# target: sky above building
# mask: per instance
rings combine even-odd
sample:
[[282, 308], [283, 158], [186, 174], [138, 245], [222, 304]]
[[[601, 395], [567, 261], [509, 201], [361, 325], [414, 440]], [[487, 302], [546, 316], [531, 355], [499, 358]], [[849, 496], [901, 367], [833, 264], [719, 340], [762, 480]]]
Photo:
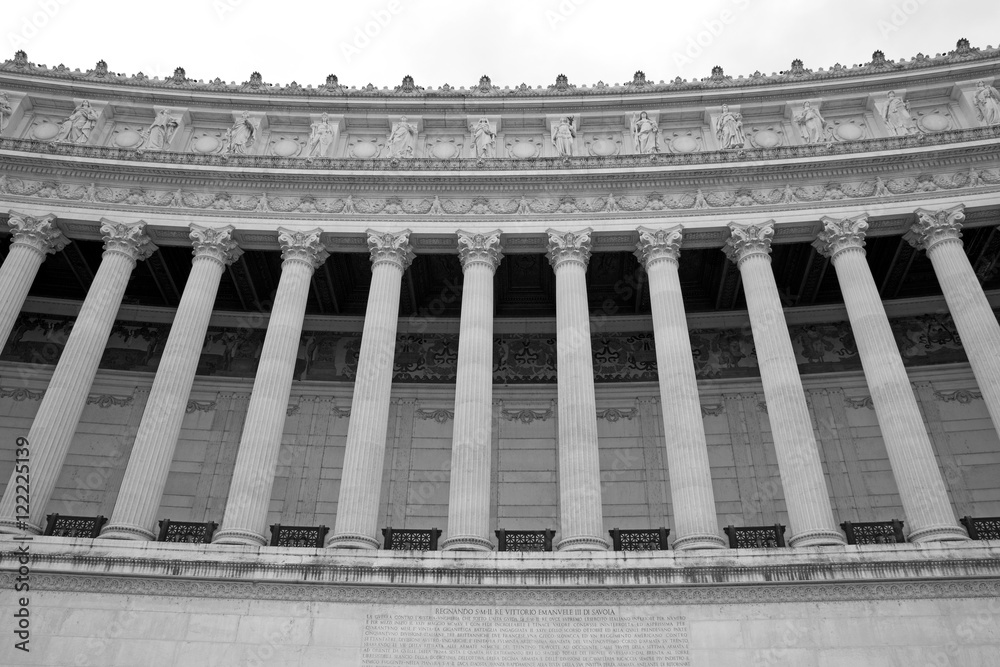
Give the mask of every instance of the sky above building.
[[365, 0], [322, 2], [311, 0], [176, 0], [170, 3], [142, 3], [126, 0], [4, 0], [0, 21], [4, 60], [23, 48], [33, 62], [87, 70], [103, 58], [112, 72], [166, 77], [180, 65], [192, 79], [244, 82], [256, 70], [270, 83], [322, 84], [330, 73], [338, 75], [341, 85], [395, 87], [409, 73], [419, 86], [472, 86], [485, 74], [498, 86], [548, 86], [563, 72], [572, 84], [625, 83], [640, 69], [653, 81], [708, 77], [716, 64], [733, 76], [783, 71], [798, 57], [811, 69], [866, 63], [877, 48], [895, 60], [950, 51], [961, 36], [980, 48], [1000, 41], [1000, 4], [995, 0], [855, 0], [801, 2], [793, 0], [704, 0], [700, 2], [614, 2], [607, 0]]

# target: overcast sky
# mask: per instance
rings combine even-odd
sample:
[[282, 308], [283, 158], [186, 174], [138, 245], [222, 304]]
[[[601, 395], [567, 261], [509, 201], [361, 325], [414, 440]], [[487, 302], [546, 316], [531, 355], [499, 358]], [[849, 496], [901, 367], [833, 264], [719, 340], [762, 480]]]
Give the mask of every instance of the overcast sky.
[[609, 0], [366, 0], [178, 0], [154, 3], [131, 0], [4, 0], [0, 20], [4, 60], [21, 47], [33, 62], [87, 69], [103, 58], [113, 72], [164, 77], [182, 65], [190, 78], [243, 82], [257, 69], [268, 83], [322, 84], [329, 73], [337, 74], [343, 85], [393, 87], [408, 73], [422, 86], [471, 86], [487, 73], [498, 86], [549, 85], [562, 72], [575, 84], [625, 82], [639, 68], [652, 80], [703, 78], [718, 64], [731, 76], [784, 70], [798, 57], [811, 69], [868, 62], [874, 49], [882, 49], [890, 60], [949, 51], [960, 36], [981, 47], [1000, 42], [1000, 2], [996, 0], [842, 0], [837, 2], [778, 0], [702, 0], [694, 2], [613, 2]]

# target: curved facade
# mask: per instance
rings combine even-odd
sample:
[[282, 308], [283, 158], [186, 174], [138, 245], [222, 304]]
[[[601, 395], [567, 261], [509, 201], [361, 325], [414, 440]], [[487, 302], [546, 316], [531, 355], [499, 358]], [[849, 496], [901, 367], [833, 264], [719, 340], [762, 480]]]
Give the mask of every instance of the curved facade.
[[167, 80], [34, 65], [22, 51], [0, 67], [0, 203], [12, 235], [0, 272], [0, 422], [4, 494], [0, 506], [4, 592], [31, 615], [18, 629], [42, 664], [336, 664], [340, 665], [663, 664], [991, 664], [997, 646], [1000, 497], [1000, 202], [1000, 96], [995, 89], [1000, 53], [960, 42], [948, 54], [812, 71], [798, 61], [781, 74], [654, 83], [639, 72], [625, 85], [522, 87], [420, 88], [409, 75], [393, 90], [342, 86], [334, 75], [320, 87], [191, 81], [180, 68]]

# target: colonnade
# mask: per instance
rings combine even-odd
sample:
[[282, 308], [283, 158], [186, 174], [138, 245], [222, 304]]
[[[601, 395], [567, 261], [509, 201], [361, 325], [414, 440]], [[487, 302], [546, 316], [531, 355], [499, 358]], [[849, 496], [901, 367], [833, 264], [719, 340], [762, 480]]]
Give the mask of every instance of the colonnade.
[[[867, 217], [825, 218], [815, 246], [835, 268], [913, 542], [967, 538], [957, 521], [863, 250]], [[742, 279], [789, 520], [791, 546], [844, 544], [833, 514], [815, 438], [770, 261], [773, 221], [748, 225], [733, 223], [724, 251], [737, 266]], [[636, 254], [648, 274], [668, 468], [671, 482], [675, 550], [722, 548], [692, 355], [678, 273], [683, 226], [640, 227]], [[137, 434], [113, 513], [101, 538], [153, 540], [155, 522], [222, 272], [242, 254], [232, 238], [233, 227], [210, 228], [190, 225], [194, 260]], [[126, 224], [104, 220], [101, 227], [105, 243], [104, 256], [27, 436], [31, 449], [31, 508], [19, 507], [13, 474], [0, 503], [0, 533], [39, 533], [134, 265], [155, 251], [142, 222]], [[215, 543], [265, 545], [266, 520], [311, 276], [327, 257], [319, 229], [303, 232], [281, 229], [282, 270], [241, 438], [226, 509]], [[594, 379], [586, 282], [591, 229], [549, 232], [548, 258], [556, 275], [560, 550], [604, 550]], [[373, 273], [354, 388], [336, 522], [327, 547], [375, 549], [401, 280], [413, 256], [408, 232], [367, 231]], [[502, 260], [501, 231], [483, 233], [457, 232], [459, 255], [465, 276], [462, 298], [447, 538], [443, 549], [490, 551], [489, 505], [493, 315], [493, 275]], [[962, 206], [942, 211], [917, 210], [907, 239], [930, 257], [994, 424], [1000, 431], [1000, 328], [961, 245]], [[5, 342], [42, 260], [67, 244], [51, 216], [35, 218], [11, 212], [12, 249], [0, 269], [0, 340]]]

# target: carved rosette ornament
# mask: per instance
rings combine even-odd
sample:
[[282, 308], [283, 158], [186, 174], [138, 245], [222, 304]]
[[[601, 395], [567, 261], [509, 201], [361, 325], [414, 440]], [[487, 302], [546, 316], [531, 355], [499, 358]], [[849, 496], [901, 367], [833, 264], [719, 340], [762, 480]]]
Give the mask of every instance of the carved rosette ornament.
[[852, 218], [838, 219], [826, 216], [821, 219], [824, 228], [812, 244], [821, 255], [832, 258], [844, 251], [851, 250], [863, 251], [865, 244], [865, 236], [868, 229], [867, 214], [862, 214]]
[[639, 241], [636, 246], [635, 255], [646, 269], [655, 262], [664, 261], [678, 263], [683, 236], [683, 226], [678, 224], [667, 228], [655, 229], [644, 227], [638, 227]]
[[917, 220], [911, 227], [904, 237], [913, 247], [929, 251], [940, 243], [952, 241], [960, 243], [962, 223], [964, 219], [964, 205], [960, 204], [951, 208], [937, 211], [918, 208], [915, 212]]
[[407, 229], [399, 232], [381, 232], [370, 229], [367, 232], [369, 249], [373, 266], [382, 263], [389, 263], [394, 265], [402, 271], [408, 267], [414, 258], [412, 247], [408, 242], [411, 231]]
[[106, 219], [102, 219], [100, 228], [104, 241], [105, 253], [116, 253], [124, 255], [134, 262], [145, 260], [155, 252], [158, 248], [151, 240], [145, 231], [146, 222], [142, 221], [131, 223], [119, 223]]
[[552, 229], [547, 230], [549, 237], [547, 256], [553, 269], [566, 262], [579, 262], [585, 266], [588, 264], [591, 253], [591, 242], [590, 235], [592, 231], [591, 227], [574, 232], [563, 232]]
[[190, 231], [189, 235], [193, 246], [193, 255], [197, 258], [204, 258], [213, 260], [228, 266], [236, 261], [243, 253], [231, 236], [236, 229], [232, 226], [227, 226], [220, 228], [205, 227], [193, 223], [189, 225]]
[[464, 271], [470, 264], [479, 263], [488, 265], [494, 273], [503, 257], [500, 239], [501, 232], [499, 229], [485, 233], [473, 233], [460, 230], [456, 232], [458, 236], [458, 251], [460, 261]]
[[760, 256], [769, 257], [772, 237], [774, 232], [774, 221], [771, 220], [760, 224], [744, 224], [732, 222], [728, 225], [731, 231], [731, 236], [727, 240], [723, 250], [727, 257], [738, 266], [745, 260], [753, 256]]
[[11, 228], [12, 245], [18, 245], [27, 247], [43, 255], [48, 254], [53, 254], [63, 249], [70, 242], [55, 225], [56, 216], [51, 214], [37, 218], [32, 217], [10, 210], [8, 224]]
[[279, 227], [279, 233], [278, 238], [283, 261], [298, 261], [307, 263], [313, 271], [325, 262], [329, 254], [320, 239], [322, 232], [319, 228], [303, 232], [299, 232]]

